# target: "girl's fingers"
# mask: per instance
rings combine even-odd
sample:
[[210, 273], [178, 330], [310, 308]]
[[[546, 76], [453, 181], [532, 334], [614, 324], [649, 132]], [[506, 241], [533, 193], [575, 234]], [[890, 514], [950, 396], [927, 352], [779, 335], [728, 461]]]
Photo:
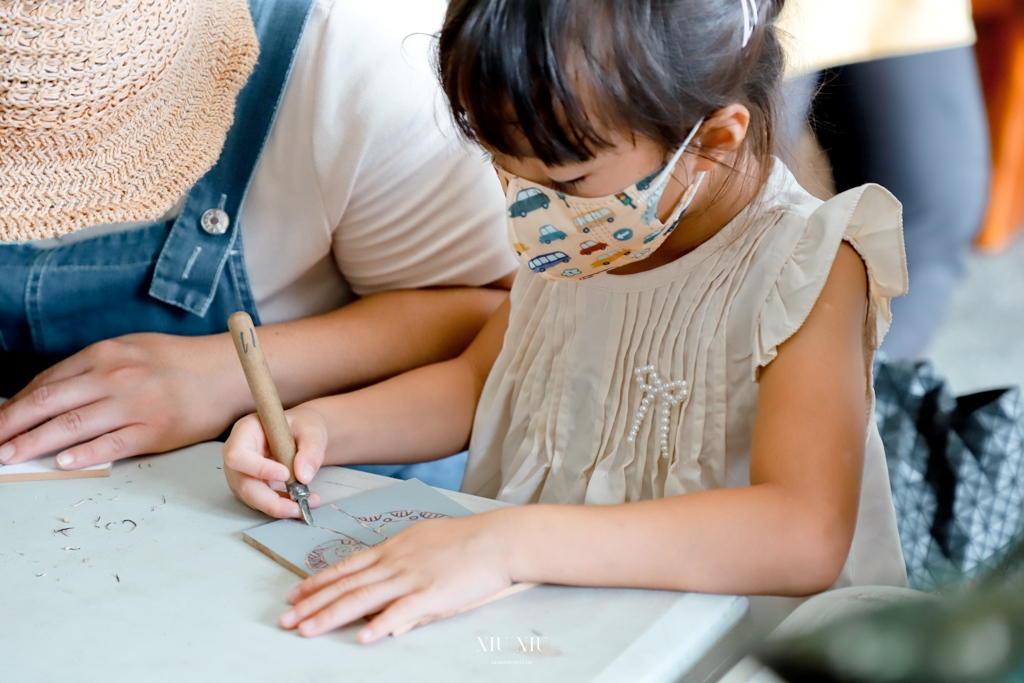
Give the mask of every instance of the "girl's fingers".
[[361, 587], [349, 592], [314, 615], [300, 622], [298, 626], [299, 633], [306, 637], [316, 636], [380, 610], [393, 601], [407, 594], [410, 589], [407, 578], [393, 578], [388, 580]]
[[326, 449], [322, 446], [311, 446], [297, 440], [298, 448], [293, 464], [295, 475], [299, 482], [305, 484], [309, 484], [323, 463]]
[[374, 642], [396, 631], [407, 627], [429, 616], [433, 616], [436, 612], [430, 608], [430, 600], [425, 591], [419, 591], [407, 595], [396, 600], [381, 613], [360, 630], [357, 637], [360, 642], [366, 644]]
[[233, 425], [225, 446], [240, 447], [246, 448], [263, 453], [267, 452], [268, 446], [264, 430], [257, 414], [252, 413], [242, 417]]
[[286, 482], [290, 477], [287, 467], [267, 457], [268, 447], [262, 426], [256, 415], [249, 415], [239, 420], [234, 426], [228, 439], [222, 448], [223, 459], [226, 467], [242, 474], [266, 481]]
[[379, 583], [392, 578], [394, 571], [377, 564], [365, 570], [341, 578], [324, 586], [319, 590], [312, 593], [281, 615], [280, 622], [283, 627], [292, 628], [304, 621], [327, 606], [341, 599], [347, 595], [372, 584]]
[[293, 605], [321, 588], [342, 577], [362, 571], [375, 564], [381, 555], [378, 547], [362, 550], [318, 573], [306, 579], [293, 589], [286, 598]]
[[250, 477], [240, 475], [237, 485], [237, 495], [249, 506], [276, 518], [287, 518], [296, 519], [301, 518], [301, 512], [297, 503], [288, 498], [286, 494], [278, 493], [270, 489], [264, 481]]
[[321, 424], [310, 420], [305, 420], [290, 416], [288, 421], [296, 442], [297, 450], [293, 465], [296, 477], [302, 484], [307, 484], [312, 480], [324, 461], [327, 442], [327, 436]]
[[287, 467], [266, 457], [264, 453], [241, 445], [225, 443], [222, 452], [225, 466], [243, 475], [270, 482], [286, 482], [290, 477]]

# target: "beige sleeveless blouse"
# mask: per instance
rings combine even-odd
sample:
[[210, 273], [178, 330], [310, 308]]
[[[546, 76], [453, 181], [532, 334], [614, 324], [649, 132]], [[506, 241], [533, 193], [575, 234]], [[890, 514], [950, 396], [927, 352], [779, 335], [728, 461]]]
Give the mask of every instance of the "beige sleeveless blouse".
[[[866, 262], [870, 285], [866, 344], [875, 349], [890, 325], [889, 299], [907, 290], [900, 204], [890, 193], [875, 184], [856, 188], [823, 203], [805, 192], [778, 160], [760, 196], [721, 231], [685, 257], [650, 271], [628, 275], [603, 274], [582, 282], [550, 282], [523, 268], [512, 291], [509, 326], [502, 350], [487, 381], [476, 414], [463, 491], [514, 503], [613, 504], [749, 483], [749, 456], [760, 369], [776, 356], [776, 348], [800, 328], [821, 293], [842, 240], [850, 242]], [[861, 501], [851, 553], [837, 586], [870, 584], [907, 585], [882, 444], [873, 420], [869, 420]], [[664, 384], [685, 381], [689, 392], [653, 390], [658, 379]], [[662, 447], [662, 425], [667, 426], [667, 448]]]

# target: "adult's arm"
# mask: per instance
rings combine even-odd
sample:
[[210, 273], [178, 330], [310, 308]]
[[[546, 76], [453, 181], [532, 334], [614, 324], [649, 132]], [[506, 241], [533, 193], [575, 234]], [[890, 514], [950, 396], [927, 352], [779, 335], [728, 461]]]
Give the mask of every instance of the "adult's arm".
[[[14, 464], [60, 450], [59, 467], [73, 469], [141, 454], [160, 453], [214, 438], [254, 407], [228, 334], [189, 338], [158, 334], [136, 334], [99, 342], [42, 373], [0, 409], [0, 462]], [[368, 296], [339, 310], [312, 318], [262, 327], [259, 334], [284, 404], [291, 405], [381, 380], [419, 366], [455, 357], [464, 349], [507, 296], [511, 274], [487, 288], [461, 288], [395, 291]]]
[[[468, 344], [507, 295], [484, 289], [449, 289], [451, 285], [483, 284], [512, 271], [516, 263], [506, 243], [501, 186], [482, 154], [459, 141], [436, 106], [438, 87], [428, 61], [429, 35], [444, 15], [444, 3], [407, 0], [399, 17], [385, 20], [366, 3], [347, 0], [323, 4], [312, 15], [274, 130], [262, 156], [243, 215], [246, 232], [246, 262], [255, 290], [281, 293], [309, 264], [331, 253], [343, 279], [362, 299], [328, 315], [262, 327], [259, 335], [286, 406], [378, 381], [409, 369], [456, 356]], [[139, 334], [100, 342], [44, 373], [0, 411], [0, 461], [17, 462], [59, 449], [73, 458], [70, 469], [144, 453], [159, 453], [216, 437], [253, 408], [232, 344], [226, 335], [194, 338]], [[285, 321], [310, 304], [293, 291], [266, 303], [254, 292], [264, 320]], [[510, 288], [511, 274], [497, 284]]]

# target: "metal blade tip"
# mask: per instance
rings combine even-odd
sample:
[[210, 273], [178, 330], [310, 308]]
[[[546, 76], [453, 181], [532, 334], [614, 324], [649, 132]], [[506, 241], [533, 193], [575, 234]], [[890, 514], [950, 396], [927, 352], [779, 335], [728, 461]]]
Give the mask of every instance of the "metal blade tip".
[[303, 520], [306, 524], [311, 526], [313, 525], [313, 521], [310, 509], [307, 500], [303, 498], [304, 499], [299, 500], [298, 502], [301, 512]]

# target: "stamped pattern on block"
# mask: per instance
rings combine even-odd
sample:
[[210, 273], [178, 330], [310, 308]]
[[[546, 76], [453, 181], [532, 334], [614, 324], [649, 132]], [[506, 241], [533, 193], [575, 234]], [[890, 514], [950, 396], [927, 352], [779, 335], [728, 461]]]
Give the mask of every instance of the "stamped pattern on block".
[[306, 566], [315, 573], [325, 570], [330, 566], [369, 546], [347, 536], [341, 535], [341, 538], [331, 540], [315, 546], [308, 554], [306, 558]]

